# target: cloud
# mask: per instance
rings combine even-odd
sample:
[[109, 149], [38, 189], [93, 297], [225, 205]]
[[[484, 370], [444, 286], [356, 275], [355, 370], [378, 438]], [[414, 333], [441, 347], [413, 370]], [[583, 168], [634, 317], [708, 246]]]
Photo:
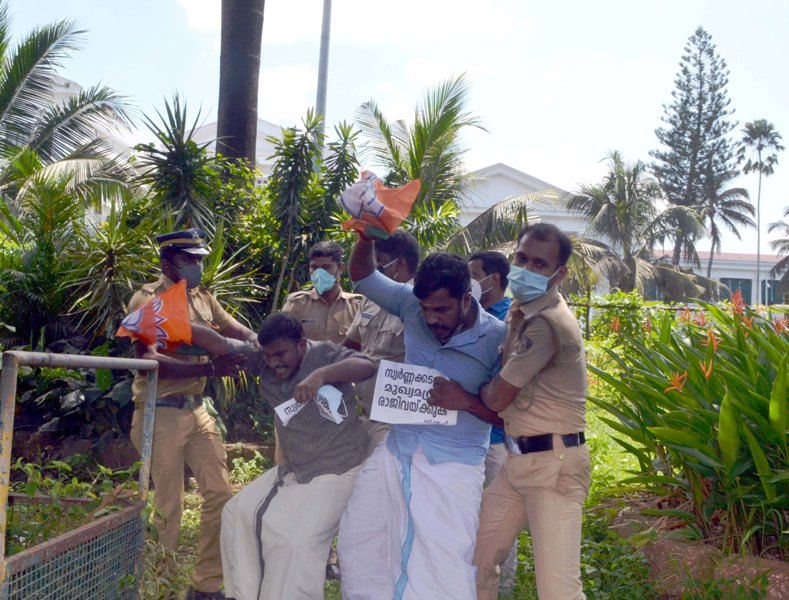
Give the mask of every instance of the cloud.
[[176, 0], [186, 13], [187, 21], [190, 28], [200, 32], [217, 32], [221, 30], [221, 0]]
[[[335, 41], [359, 45], [370, 44], [399, 47], [434, 46], [468, 41], [498, 38], [532, 29], [531, 21], [525, 17], [525, 10], [517, 0], [509, 0], [483, 4], [472, 0], [401, 0], [396, 3], [370, 2], [366, 0], [345, 0], [332, 5], [331, 38]], [[289, 43], [319, 39], [322, 22], [323, 0], [267, 0], [264, 15], [264, 43]]]
[[299, 64], [291, 64], [261, 71], [259, 85], [259, 116], [266, 120], [286, 126], [299, 125], [306, 114], [308, 108], [314, 107], [316, 102], [315, 89], [317, 78], [317, 70], [314, 66]]

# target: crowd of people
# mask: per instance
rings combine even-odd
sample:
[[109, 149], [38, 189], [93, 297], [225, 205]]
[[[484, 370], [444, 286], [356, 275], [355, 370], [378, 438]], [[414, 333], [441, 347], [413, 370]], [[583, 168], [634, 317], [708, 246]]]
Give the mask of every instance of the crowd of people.
[[[292, 600], [322, 598], [326, 577], [340, 578], [343, 599], [492, 599], [513, 593], [518, 533], [528, 528], [533, 545], [537, 593], [541, 600], [583, 600], [580, 565], [581, 514], [590, 479], [589, 455], [584, 436], [586, 377], [584, 349], [578, 324], [558, 291], [573, 249], [568, 237], [551, 224], [537, 224], [520, 231], [512, 261], [496, 251], [478, 252], [466, 258], [447, 253], [428, 254], [420, 263], [420, 248], [411, 234], [398, 228], [385, 240], [359, 236], [346, 265], [355, 293], [341, 289], [346, 266], [340, 245], [321, 241], [308, 251], [312, 289], [291, 293], [281, 311], [268, 315], [255, 333], [235, 320], [200, 283], [207, 238], [195, 228], [159, 236], [161, 277], [142, 287], [129, 302], [132, 311], [184, 279], [194, 343], [163, 350], [135, 342], [136, 355], [160, 361], [151, 470], [160, 542], [175, 550], [182, 514], [184, 464], [192, 470], [203, 498], [198, 546], [187, 600]], [[207, 377], [234, 375], [245, 368], [260, 375], [261, 396], [275, 411], [276, 465], [233, 496], [222, 439], [202, 400]], [[377, 370], [380, 360], [433, 369], [437, 373], [423, 402], [457, 414], [454, 424], [381, 423], [373, 419]], [[145, 376], [134, 380], [135, 413], [130, 437], [141, 446]]]

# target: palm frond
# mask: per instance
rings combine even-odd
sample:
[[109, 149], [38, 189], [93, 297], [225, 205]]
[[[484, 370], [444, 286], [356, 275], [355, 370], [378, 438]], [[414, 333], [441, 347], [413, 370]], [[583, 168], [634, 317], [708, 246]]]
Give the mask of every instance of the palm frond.
[[449, 238], [441, 247], [447, 251], [454, 252], [462, 255], [466, 255], [512, 241], [517, 237], [517, 233], [530, 222], [538, 222], [540, 218], [533, 213], [533, 205], [539, 202], [557, 203], [559, 199], [557, 192], [552, 189], [545, 189], [509, 198], [497, 203], [472, 220], [468, 225]]

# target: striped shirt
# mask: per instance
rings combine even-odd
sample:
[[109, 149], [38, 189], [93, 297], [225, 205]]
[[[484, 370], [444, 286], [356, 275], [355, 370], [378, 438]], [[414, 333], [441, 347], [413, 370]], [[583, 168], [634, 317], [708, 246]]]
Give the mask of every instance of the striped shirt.
[[[341, 391], [348, 416], [338, 425], [322, 416], [317, 404], [311, 401], [284, 426], [279, 417], [275, 415], [275, 425], [286, 464], [280, 466], [280, 474], [293, 472], [299, 483], [307, 483], [315, 477], [326, 474], [341, 474], [360, 464], [366, 456], [368, 440], [358, 417], [354, 390], [351, 383], [333, 383], [332, 385]], [[278, 380], [268, 368], [264, 368], [261, 377], [261, 395], [273, 408], [293, 398], [296, 385], [316, 369], [350, 357], [367, 358], [362, 354], [330, 342], [315, 342], [308, 339], [306, 352], [296, 373], [287, 380]], [[342, 404], [339, 410], [344, 413]]]

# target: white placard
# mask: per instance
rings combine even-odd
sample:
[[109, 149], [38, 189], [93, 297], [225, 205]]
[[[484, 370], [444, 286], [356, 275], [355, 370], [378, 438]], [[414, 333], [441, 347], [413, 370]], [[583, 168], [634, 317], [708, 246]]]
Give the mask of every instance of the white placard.
[[[340, 405], [344, 405], [342, 397], [342, 392], [333, 386], [328, 384], [320, 387], [317, 394], [313, 399], [318, 406], [322, 416], [339, 425], [348, 414], [340, 414], [339, 409]], [[291, 397], [291, 399], [275, 407], [275, 411], [280, 418], [284, 426], [288, 425], [289, 421], [303, 409], [307, 403], [301, 404]]]
[[284, 426], [287, 426], [290, 419], [300, 412], [306, 405], [298, 402], [293, 397], [291, 399], [275, 407], [275, 411], [280, 418]]
[[370, 419], [393, 424], [416, 424], [455, 425], [457, 421], [457, 411], [432, 406], [426, 402], [428, 392], [432, 389], [434, 377], [445, 377], [441, 372], [435, 369], [385, 360], [381, 360], [377, 375]]

